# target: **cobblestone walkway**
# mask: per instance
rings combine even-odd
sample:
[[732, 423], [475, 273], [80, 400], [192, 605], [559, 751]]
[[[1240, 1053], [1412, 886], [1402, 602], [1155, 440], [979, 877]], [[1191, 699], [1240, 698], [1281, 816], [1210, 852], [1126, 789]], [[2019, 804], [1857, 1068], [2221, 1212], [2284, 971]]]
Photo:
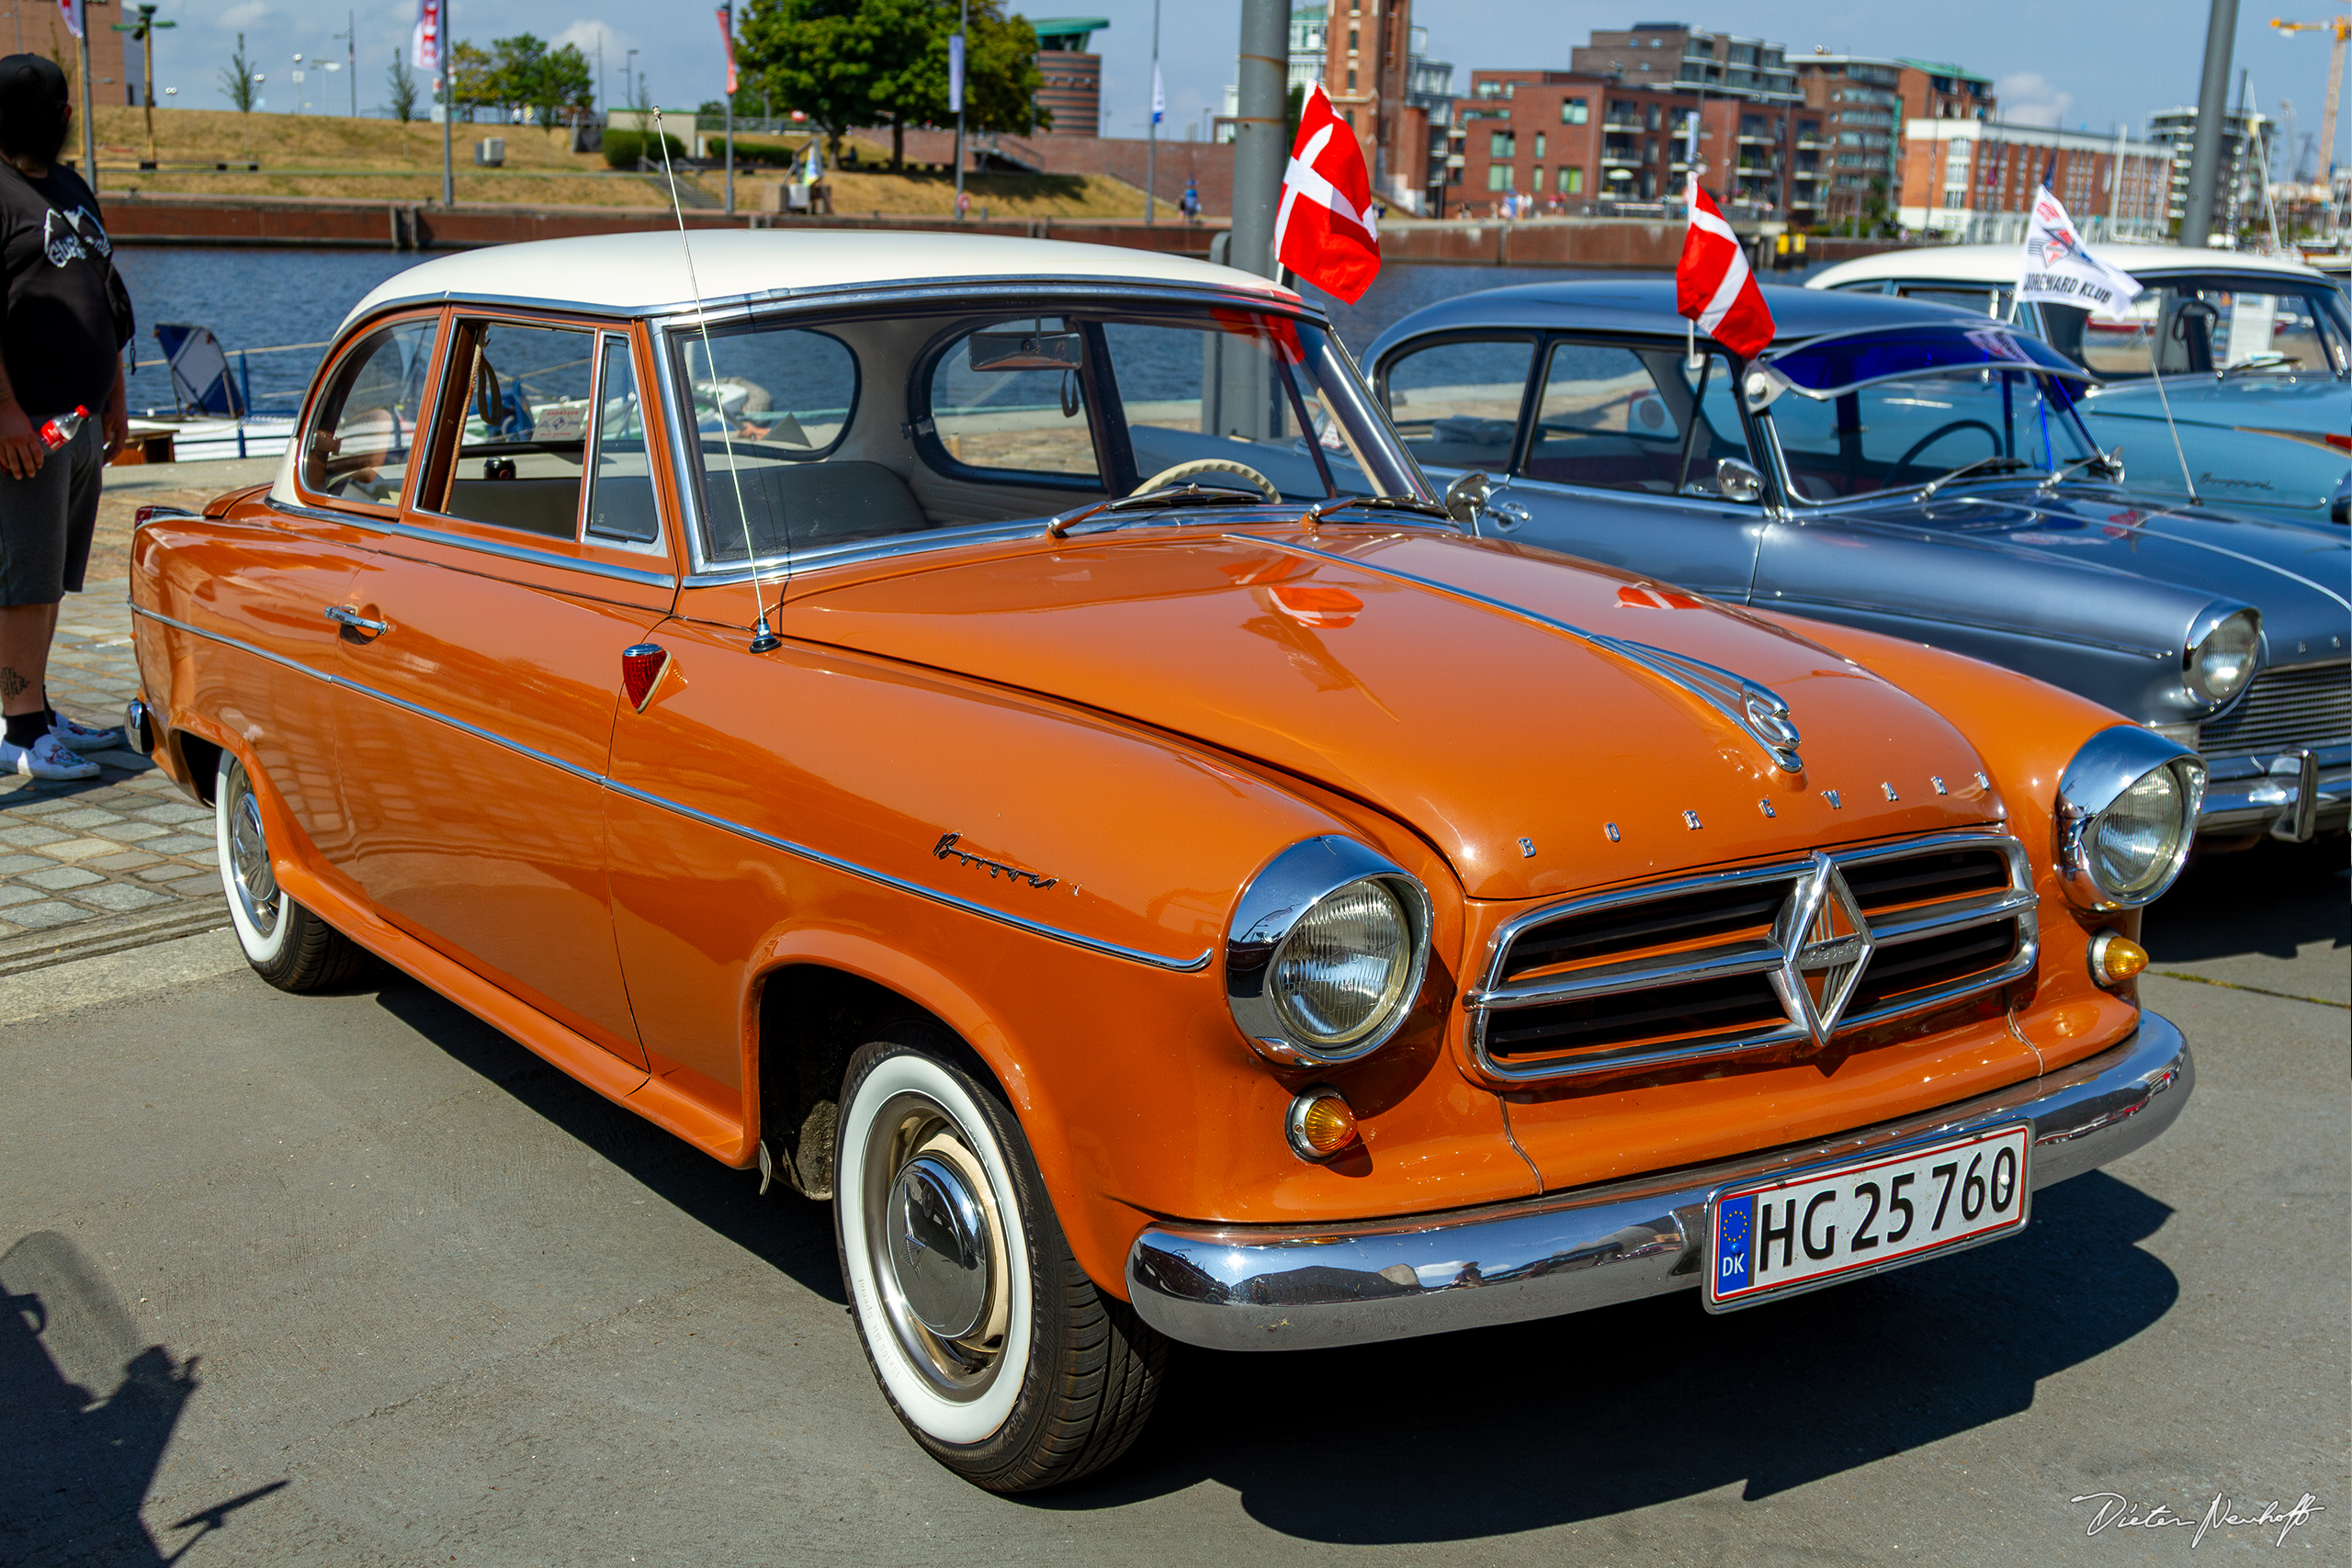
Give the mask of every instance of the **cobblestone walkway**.
[[[104, 769], [98, 780], [61, 783], [0, 775], [0, 950], [29, 945], [6, 939], [83, 934], [75, 928], [132, 914], [225, 909], [216, 863], [211, 811], [189, 799], [146, 758], [125, 749], [85, 753]], [[65, 600], [50, 670], [49, 689], [52, 704], [87, 724], [119, 727], [125, 703], [138, 693], [124, 581], [119, 580], [91, 582], [87, 592]]]

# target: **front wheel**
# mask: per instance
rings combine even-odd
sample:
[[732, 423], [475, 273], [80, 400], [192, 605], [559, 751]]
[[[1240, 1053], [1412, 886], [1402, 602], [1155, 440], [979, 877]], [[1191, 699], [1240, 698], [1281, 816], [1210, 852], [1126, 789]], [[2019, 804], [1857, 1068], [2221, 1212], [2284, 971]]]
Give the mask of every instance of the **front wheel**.
[[243, 762], [224, 749], [217, 765], [215, 786], [217, 857], [232, 923], [245, 956], [256, 974], [280, 989], [299, 993], [323, 989], [346, 982], [365, 964], [367, 951], [286, 895], [277, 884], [263, 814]]
[[929, 1023], [909, 1023], [858, 1049], [846, 1072], [836, 1134], [835, 1226], [842, 1268], [861, 1339], [885, 1396], [918, 1442], [944, 1465], [975, 1484], [1000, 1493], [1031, 1491], [1075, 1479], [1116, 1460], [1143, 1430], [1165, 1369], [1166, 1341], [1089, 1279], [1069, 1252], [1019, 1125], [960, 1043]]

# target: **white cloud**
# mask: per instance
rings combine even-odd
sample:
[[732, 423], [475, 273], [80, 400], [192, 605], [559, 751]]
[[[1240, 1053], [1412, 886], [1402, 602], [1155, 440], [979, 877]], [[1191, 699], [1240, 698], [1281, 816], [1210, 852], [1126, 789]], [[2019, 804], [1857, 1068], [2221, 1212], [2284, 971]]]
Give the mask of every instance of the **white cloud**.
[[214, 25], [224, 31], [249, 30], [268, 14], [268, 7], [264, 0], [241, 0], [241, 3], [231, 6], [217, 15]]
[[1996, 83], [2000, 119], [2012, 123], [2056, 128], [2064, 124], [2075, 99], [2073, 94], [2061, 90], [2038, 73], [2025, 72], [2000, 76]]
[[576, 19], [553, 35], [548, 40], [551, 48], [560, 48], [567, 43], [574, 46], [593, 60], [596, 55], [600, 39], [608, 60], [621, 60], [628, 49], [639, 46], [631, 43], [636, 35], [614, 29], [600, 20]]

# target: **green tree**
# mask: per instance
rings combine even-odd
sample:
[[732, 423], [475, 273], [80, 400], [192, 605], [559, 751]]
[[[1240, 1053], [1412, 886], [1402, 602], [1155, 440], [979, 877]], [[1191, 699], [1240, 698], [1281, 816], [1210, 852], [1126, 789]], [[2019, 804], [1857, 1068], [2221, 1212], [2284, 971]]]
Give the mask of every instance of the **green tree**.
[[462, 107], [470, 120], [473, 107], [501, 102], [496, 91], [494, 63], [492, 55], [479, 47], [462, 39], [450, 47], [445, 72], [450, 85], [446, 98], [452, 117]]
[[[893, 170], [903, 168], [903, 130], [910, 125], [946, 123], [948, 38], [956, 29], [956, 0], [752, 0], [742, 16], [738, 65], [782, 107], [802, 110], [823, 131], [837, 160], [842, 135], [854, 126], [888, 125], [893, 132]], [[1048, 121], [1033, 102], [1042, 77], [1035, 66], [1035, 35], [1025, 18], [1005, 16], [1002, 0], [976, 0], [971, 8], [966, 81], [967, 125], [973, 130], [1025, 132]]]
[[390, 107], [395, 118], [404, 125], [415, 119], [419, 95], [418, 82], [402, 52], [395, 48], [388, 78]]
[[586, 57], [572, 44], [550, 50], [544, 40], [528, 33], [494, 40], [492, 46], [489, 98], [506, 108], [527, 107], [541, 127], [550, 126], [565, 111], [588, 108], [593, 101], [594, 75]]
[[259, 85], [255, 77], [253, 62], [246, 52], [244, 35], [240, 31], [231, 62], [220, 72], [221, 90], [240, 113], [251, 114], [260, 96]]

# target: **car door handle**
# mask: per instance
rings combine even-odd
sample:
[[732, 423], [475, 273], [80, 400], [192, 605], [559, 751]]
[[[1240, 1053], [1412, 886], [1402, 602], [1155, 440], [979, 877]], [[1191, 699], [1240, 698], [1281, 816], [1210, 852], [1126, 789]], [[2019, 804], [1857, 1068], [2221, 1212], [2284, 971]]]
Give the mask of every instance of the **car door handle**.
[[389, 621], [366, 618], [349, 606], [327, 606], [323, 612], [325, 617], [344, 627], [374, 636], [379, 636], [390, 629]]

